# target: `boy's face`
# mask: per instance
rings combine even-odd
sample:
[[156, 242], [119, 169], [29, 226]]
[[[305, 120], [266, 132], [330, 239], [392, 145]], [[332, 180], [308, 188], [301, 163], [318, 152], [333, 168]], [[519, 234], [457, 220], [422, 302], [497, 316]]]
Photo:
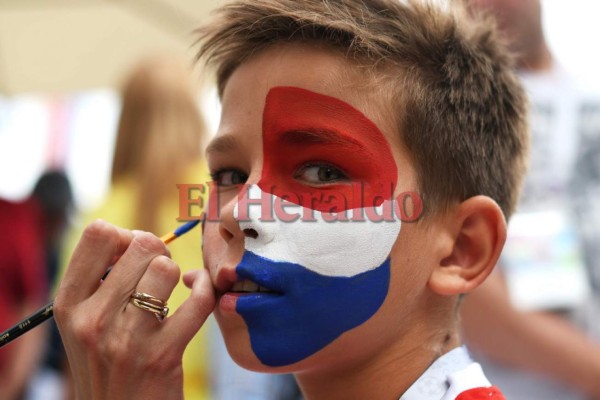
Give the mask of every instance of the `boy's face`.
[[298, 44], [271, 48], [241, 65], [230, 78], [224, 90], [222, 117], [218, 133], [207, 151], [210, 170], [218, 186], [211, 191], [210, 207], [219, 207], [220, 219], [206, 222], [204, 234], [204, 259], [220, 298], [215, 313], [230, 353], [241, 366], [256, 370], [297, 371], [317, 366], [321, 368], [372, 357], [395, 346], [413, 346], [409, 338], [424, 315], [427, 292], [425, 288], [434, 261], [426, 249], [433, 231], [420, 224], [400, 221], [399, 215], [417, 212], [412, 205], [416, 198], [402, 195], [399, 204], [395, 199], [404, 192], [417, 192], [415, 171], [397, 133], [388, 96], [367, 84], [364, 76], [341, 56], [330, 51]]

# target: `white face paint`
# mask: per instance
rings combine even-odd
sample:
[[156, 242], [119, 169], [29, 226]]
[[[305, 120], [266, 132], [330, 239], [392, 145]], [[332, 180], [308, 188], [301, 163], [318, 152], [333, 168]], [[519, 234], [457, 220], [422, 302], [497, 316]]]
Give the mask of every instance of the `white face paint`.
[[[358, 221], [331, 221], [331, 218], [325, 219], [322, 212], [305, 208], [262, 191], [258, 185], [252, 185], [248, 188], [247, 199], [251, 200], [268, 199], [271, 203], [270, 211], [275, 209], [274, 204], [276, 200], [285, 206], [286, 212], [291, 215], [311, 215], [315, 220], [303, 221], [301, 217], [292, 222], [282, 221], [276, 214], [272, 221], [260, 221], [262, 209], [259, 204], [246, 204], [247, 210], [244, 214], [248, 219], [239, 221], [240, 229], [254, 229], [258, 234], [257, 238], [245, 237], [245, 249], [269, 260], [294, 263], [322, 275], [329, 276], [350, 277], [379, 267], [387, 258], [400, 231], [401, 223], [399, 218], [387, 218], [381, 221], [372, 221], [368, 218]], [[387, 199], [381, 206], [371, 208], [380, 216], [386, 207], [395, 207], [395, 201]], [[240, 213], [238, 208], [239, 202], [234, 209], [234, 217], [238, 220]], [[347, 215], [366, 210], [346, 210]]]

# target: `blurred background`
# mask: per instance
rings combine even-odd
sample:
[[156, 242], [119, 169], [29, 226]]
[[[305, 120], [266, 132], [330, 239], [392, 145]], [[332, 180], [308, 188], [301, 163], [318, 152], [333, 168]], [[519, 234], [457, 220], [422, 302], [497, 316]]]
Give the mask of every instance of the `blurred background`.
[[[105, 201], [111, 184], [111, 171], [122, 105], [121, 89], [128, 72], [143, 58], [157, 54], [172, 54], [174, 58], [184, 58], [192, 65], [195, 51], [193, 30], [222, 1], [216, 0], [0, 0], [0, 199], [20, 201], [28, 197], [41, 174], [48, 170], [64, 171], [71, 184], [77, 215], [95, 209]], [[600, 13], [600, 2], [589, 0], [541, 0], [545, 35], [553, 56], [579, 85], [591, 93], [600, 94], [600, 55], [594, 42], [600, 35], [597, 17]], [[198, 82], [197, 103], [204, 117], [209, 136], [216, 131], [220, 110], [215, 90], [197, 66], [194, 81]], [[265, 387], [264, 393], [272, 393], [275, 383], [244, 376], [228, 360], [220, 362], [230, 369], [216, 385], [231, 388], [234, 382], [250, 382], [240, 386], [247, 399], [250, 388]], [[593, 331], [600, 337], [599, 310], [588, 319], [594, 323]], [[551, 387], [560, 400], [581, 398], [568, 397]], [[534, 0], [504, 0], [506, 4], [517, 4]], [[216, 353], [227, 358], [221, 342]], [[593, 222], [588, 206], [585, 220]], [[240, 397], [232, 394], [218, 397], [224, 399]], [[525, 395], [525, 399], [548, 398]], [[597, 160], [598, 149], [590, 156]], [[0, 381], [0, 400], [4, 400], [2, 393]], [[600, 207], [596, 215], [600, 222]], [[595, 203], [597, 196], [589, 196]], [[159, 228], [159, 234], [168, 228]]]
[[[19, 200], [29, 193], [41, 172], [47, 168], [65, 169], [72, 183], [77, 206], [81, 209], [91, 209], [100, 202], [108, 186], [116, 130], [120, 107], [118, 90], [126, 72], [142, 57], [164, 52], [193, 57], [193, 30], [218, 2], [214, 0], [131, 0], [109, 1], [88, 0], [74, 1], [0, 0], [0, 172], [0, 197]], [[214, 131], [212, 120], [219, 112], [206, 106], [210, 131]]]
[[[193, 57], [193, 29], [218, 4], [219, 0], [122, 0], [116, 1], [82, 0], [77, 1], [61, 0], [0, 0], [0, 198], [19, 199], [29, 193], [40, 173], [48, 167], [64, 168], [72, 183], [77, 206], [81, 209], [91, 209], [100, 202], [108, 186], [113, 147], [120, 104], [117, 90], [125, 72], [144, 55], [165, 51]], [[547, 38], [558, 61], [580, 81], [590, 88], [600, 89], [600, 53], [594, 50], [594, 38], [600, 37], [600, 26], [596, 19], [600, 12], [600, 3], [592, 0], [542, 0]], [[205, 87], [199, 97], [211, 134], [215, 129], [219, 113], [211, 87]]]

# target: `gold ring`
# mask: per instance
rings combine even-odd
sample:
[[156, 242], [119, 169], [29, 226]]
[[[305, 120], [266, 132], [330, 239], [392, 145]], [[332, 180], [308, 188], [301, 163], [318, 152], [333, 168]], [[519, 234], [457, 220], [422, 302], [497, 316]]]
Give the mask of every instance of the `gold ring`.
[[135, 306], [141, 309], [154, 313], [159, 321], [163, 321], [167, 315], [169, 311], [169, 309], [166, 302], [158, 298], [153, 296], [146, 293], [135, 291], [130, 297], [130, 302]]

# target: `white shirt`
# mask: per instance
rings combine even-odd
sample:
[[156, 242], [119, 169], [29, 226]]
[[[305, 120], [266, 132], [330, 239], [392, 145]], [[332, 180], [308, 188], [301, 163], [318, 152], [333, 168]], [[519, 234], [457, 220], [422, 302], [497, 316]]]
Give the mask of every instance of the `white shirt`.
[[453, 400], [461, 393], [467, 390], [480, 387], [488, 387], [492, 386], [483, 373], [480, 365], [472, 360], [464, 346], [456, 348], [445, 354], [432, 363], [429, 368], [425, 371], [401, 397], [400, 400]]

